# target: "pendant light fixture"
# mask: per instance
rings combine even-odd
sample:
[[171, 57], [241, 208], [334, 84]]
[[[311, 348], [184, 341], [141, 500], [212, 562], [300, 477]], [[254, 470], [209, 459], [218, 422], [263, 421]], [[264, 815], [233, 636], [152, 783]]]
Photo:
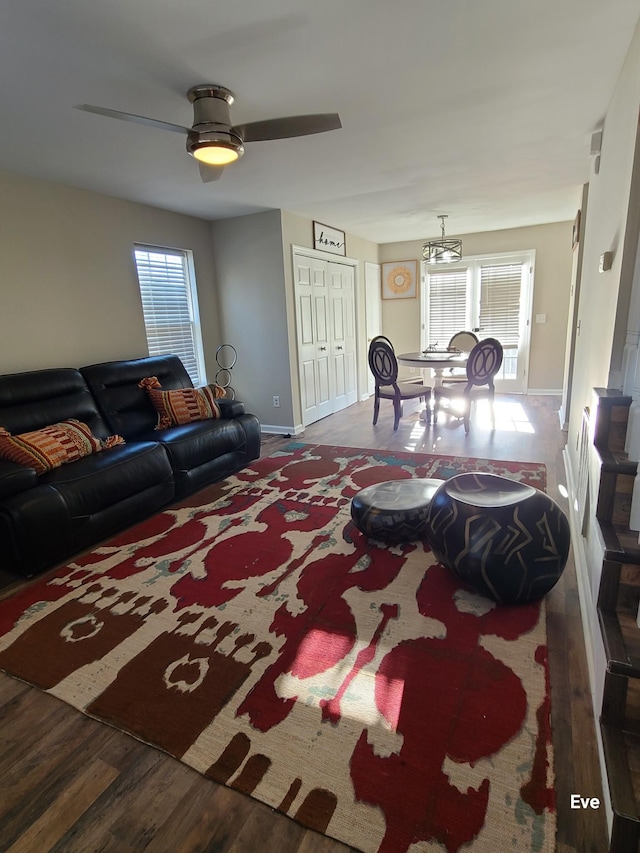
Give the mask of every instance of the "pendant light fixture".
[[445, 220], [448, 215], [441, 215], [437, 217], [441, 220], [441, 238], [429, 241], [424, 243], [422, 253], [425, 260], [431, 264], [451, 263], [462, 260], [462, 243], [461, 239], [445, 238]]

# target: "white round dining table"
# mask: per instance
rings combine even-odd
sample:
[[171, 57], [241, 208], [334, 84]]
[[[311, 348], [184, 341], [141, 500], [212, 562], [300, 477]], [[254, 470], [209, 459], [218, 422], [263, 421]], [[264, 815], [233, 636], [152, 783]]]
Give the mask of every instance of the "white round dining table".
[[451, 353], [444, 351], [436, 352], [414, 352], [399, 354], [396, 357], [398, 362], [406, 366], [416, 367], [422, 370], [432, 370], [434, 377], [434, 385], [439, 387], [442, 383], [445, 370], [452, 368], [462, 368], [466, 367], [468, 359], [468, 353]]

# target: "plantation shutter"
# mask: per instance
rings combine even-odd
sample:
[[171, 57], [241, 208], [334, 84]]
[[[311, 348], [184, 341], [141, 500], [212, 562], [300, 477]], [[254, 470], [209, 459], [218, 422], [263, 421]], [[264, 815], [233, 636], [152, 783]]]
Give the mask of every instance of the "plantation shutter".
[[446, 347], [453, 335], [467, 327], [467, 269], [460, 270], [446, 270], [428, 273], [428, 327], [427, 344], [433, 346]]
[[480, 326], [483, 338], [490, 337], [497, 338], [504, 348], [517, 348], [519, 343], [520, 309], [520, 298], [523, 264], [519, 263], [481, 265], [481, 293]]
[[175, 250], [156, 250], [149, 248], [135, 248], [135, 255], [148, 345], [149, 355], [175, 354], [180, 357], [195, 386], [203, 383], [200, 374], [197, 354], [196, 331], [187, 258], [187, 253]]

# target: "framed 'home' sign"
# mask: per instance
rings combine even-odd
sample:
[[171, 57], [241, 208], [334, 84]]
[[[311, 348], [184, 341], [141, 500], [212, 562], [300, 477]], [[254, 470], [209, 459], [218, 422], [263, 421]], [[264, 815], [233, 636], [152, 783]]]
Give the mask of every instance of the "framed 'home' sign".
[[346, 256], [346, 251], [345, 232], [336, 229], [313, 220], [313, 245], [314, 249], [332, 253], [339, 255]]

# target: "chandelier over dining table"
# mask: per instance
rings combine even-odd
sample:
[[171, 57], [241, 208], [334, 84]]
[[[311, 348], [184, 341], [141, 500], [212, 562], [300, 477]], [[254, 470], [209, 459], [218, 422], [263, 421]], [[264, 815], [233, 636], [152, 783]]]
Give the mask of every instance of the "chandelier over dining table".
[[423, 258], [430, 264], [450, 263], [462, 260], [462, 240], [454, 238], [447, 238], [445, 235], [445, 219], [449, 217], [446, 215], [439, 215], [438, 217], [441, 221], [441, 235], [440, 239], [436, 239], [425, 242], [422, 249]]

